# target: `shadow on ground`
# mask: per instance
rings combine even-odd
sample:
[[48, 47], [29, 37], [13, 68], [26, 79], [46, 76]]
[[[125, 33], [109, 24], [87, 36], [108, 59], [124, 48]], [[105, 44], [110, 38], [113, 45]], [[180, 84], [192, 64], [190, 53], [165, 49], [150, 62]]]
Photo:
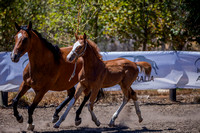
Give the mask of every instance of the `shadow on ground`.
[[[52, 131], [36, 132], [33, 133], [100, 133], [104, 132], [117, 133], [139, 133], [152, 132], [156, 132], [169, 131], [176, 130], [174, 129], [169, 129], [159, 130], [149, 129], [146, 127], [142, 127], [142, 129], [140, 130], [130, 130], [129, 127], [125, 126], [114, 126], [116, 127], [108, 128], [109, 127], [96, 128], [82, 127], [72, 130], [68, 130]], [[24, 133], [26, 133], [26, 131], [21, 132]]]

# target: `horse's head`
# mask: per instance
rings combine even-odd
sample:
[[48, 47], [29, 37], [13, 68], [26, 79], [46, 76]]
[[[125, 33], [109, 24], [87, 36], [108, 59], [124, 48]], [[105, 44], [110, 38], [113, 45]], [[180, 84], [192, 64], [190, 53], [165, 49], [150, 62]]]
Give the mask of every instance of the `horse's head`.
[[79, 59], [77, 58], [84, 55], [87, 45], [86, 35], [84, 32], [84, 35], [77, 36], [77, 34], [75, 34], [76, 39], [76, 43], [74, 44], [72, 49], [68, 55], [67, 56], [67, 60], [71, 62], [74, 60], [75, 60]]
[[31, 42], [30, 37], [31, 39], [30, 32], [32, 28], [32, 24], [33, 23], [29, 22], [28, 26], [19, 26], [15, 21], [15, 28], [16, 28], [18, 32], [15, 36], [15, 45], [13, 50], [11, 54], [11, 60], [14, 62], [18, 62], [21, 56], [22, 56], [27, 52], [29, 51], [30, 47], [29, 43]]

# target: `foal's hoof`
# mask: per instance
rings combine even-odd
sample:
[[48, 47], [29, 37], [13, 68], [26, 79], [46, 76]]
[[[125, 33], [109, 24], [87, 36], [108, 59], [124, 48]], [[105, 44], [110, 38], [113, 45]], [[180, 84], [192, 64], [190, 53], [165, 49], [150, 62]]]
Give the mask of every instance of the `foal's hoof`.
[[75, 120], [75, 125], [77, 126], [81, 124], [82, 120], [81, 118], [77, 120]]
[[110, 127], [114, 127], [114, 123], [109, 123], [108, 126]]
[[27, 126], [27, 130], [32, 131], [34, 130], [35, 125], [33, 124], [28, 124]]
[[59, 128], [59, 125], [56, 124], [52, 127], [56, 128]]
[[143, 120], [143, 118], [139, 118], [139, 122], [140, 124]]
[[20, 115], [17, 120], [19, 123], [23, 123], [23, 117]]
[[109, 127], [114, 127], [114, 121], [111, 120], [109, 124], [108, 123]]
[[52, 119], [52, 123], [56, 123], [59, 119], [59, 116], [53, 116]]
[[99, 127], [101, 123], [97, 120], [98, 121], [95, 121], [96, 126], [98, 126]]

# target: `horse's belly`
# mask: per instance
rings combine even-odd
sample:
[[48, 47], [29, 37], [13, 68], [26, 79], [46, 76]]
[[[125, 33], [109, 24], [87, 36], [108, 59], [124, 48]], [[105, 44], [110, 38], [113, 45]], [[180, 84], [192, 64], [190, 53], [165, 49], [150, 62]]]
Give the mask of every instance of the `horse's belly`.
[[120, 83], [123, 78], [123, 74], [118, 73], [116, 74], [112, 74], [106, 77], [104, 81], [102, 89], [103, 88], [105, 88], [113, 86]]

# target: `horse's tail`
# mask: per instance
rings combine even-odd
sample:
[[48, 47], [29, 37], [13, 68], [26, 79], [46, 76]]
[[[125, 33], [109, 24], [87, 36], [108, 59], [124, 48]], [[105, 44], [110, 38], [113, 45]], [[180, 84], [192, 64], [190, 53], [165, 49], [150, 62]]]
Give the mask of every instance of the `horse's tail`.
[[146, 62], [136, 62], [136, 65], [140, 67], [140, 72], [144, 72], [146, 76], [150, 77], [151, 71], [152, 68], [150, 63]]

